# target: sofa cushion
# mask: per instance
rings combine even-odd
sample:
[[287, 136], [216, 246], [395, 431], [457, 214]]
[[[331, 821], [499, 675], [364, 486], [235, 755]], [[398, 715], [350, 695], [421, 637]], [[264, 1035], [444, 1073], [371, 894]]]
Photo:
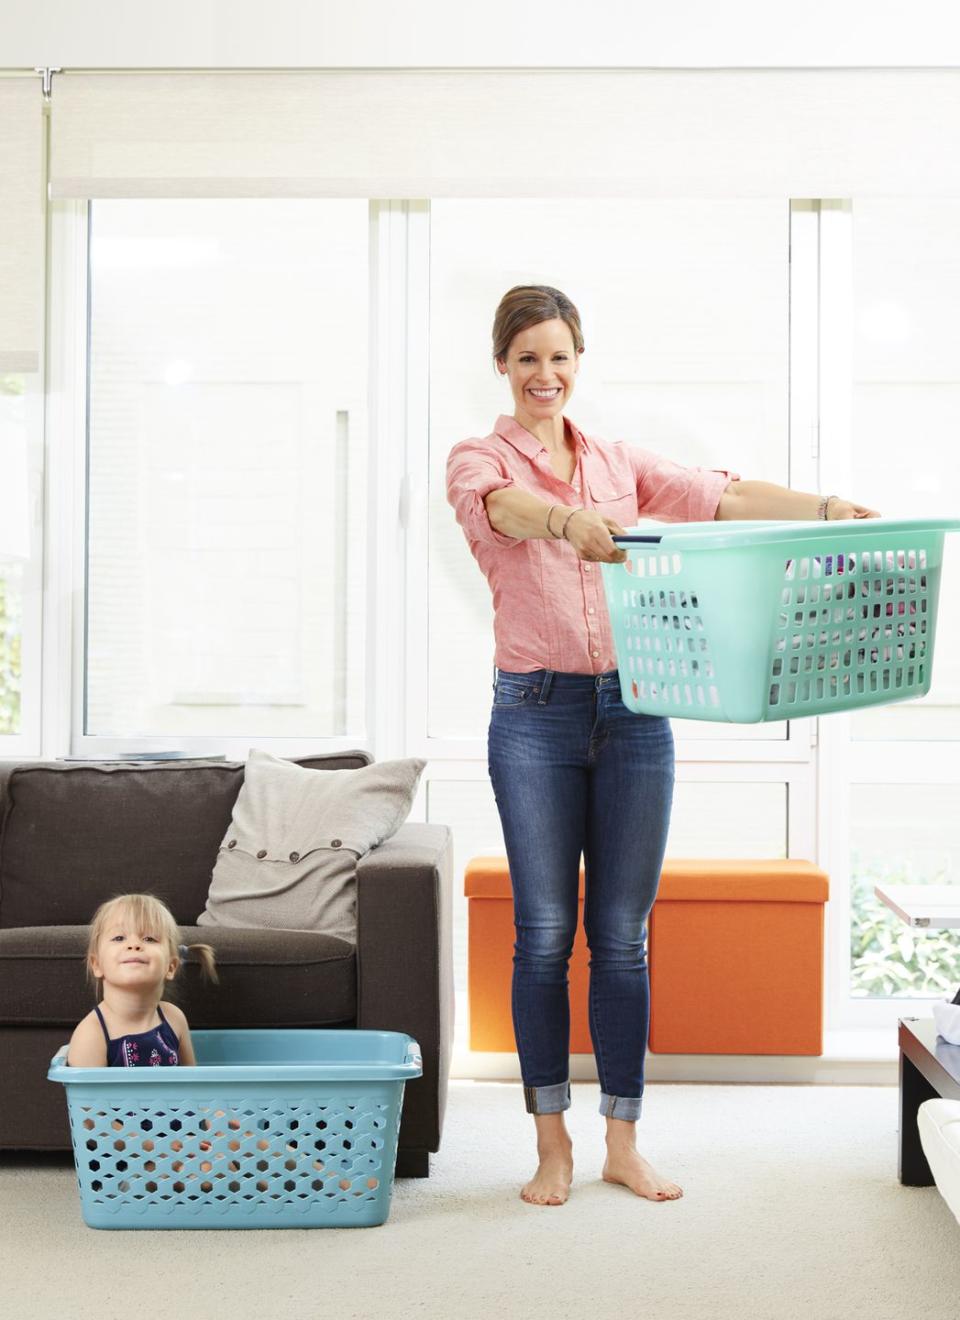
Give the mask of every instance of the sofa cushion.
[[232, 818], [221, 843], [205, 909], [197, 919], [202, 928], [232, 926], [320, 931], [356, 942], [356, 860], [394, 834], [407, 817], [425, 761], [413, 758], [378, 762], [361, 768], [320, 773], [254, 748], [249, 755], [245, 779], [234, 806]]
[[[89, 922], [98, 904], [118, 893], [147, 891], [165, 900], [179, 923], [194, 923], [206, 899], [218, 850], [244, 777], [244, 762], [136, 763], [0, 762], [0, 927], [76, 925]], [[315, 769], [354, 769], [369, 764], [372, 758], [364, 751], [298, 758], [297, 764]]]
[[[220, 985], [203, 982], [198, 964], [188, 961], [166, 994], [183, 1008], [192, 1028], [331, 1026], [356, 1022], [356, 958], [354, 945], [336, 938], [312, 932], [249, 930], [209, 930], [180, 926], [183, 943], [208, 942], [215, 948]], [[95, 991], [84, 970], [89, 926], [69, 925], [54, 927], [25, 927], [0, 931], [0, 1025], [63, 1026], [68, 1034], [95, 1003]]]

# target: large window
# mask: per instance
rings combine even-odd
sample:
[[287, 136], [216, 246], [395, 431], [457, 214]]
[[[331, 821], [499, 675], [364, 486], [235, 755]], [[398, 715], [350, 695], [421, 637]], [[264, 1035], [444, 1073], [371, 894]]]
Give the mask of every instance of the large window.
[[267, 738], [363, 736], [363, 639], [366, 514], [368, 289], [367, 204], [361, 201], [97, 201], [91, 205], [86, 665], [83, 735], [117, 738]]
[[[960, 503], [960, 452], [956, 440], [960, 418], [960, 343], [954, 330], [960, 291], [960, 262], [956, 247], [960, 201], [866, 199], [852, 206], [853, 305], [852, 454], [853, 489], [889, 517], [956, 516]], [[875, 883], [956, 884], [960, 854], [956, 807], [960, 794], [955, 745], [960, 733], [960, 617], [955, 607], [960, 589], [960, 536], [946, 535], [931, 690], [926, 698], [856, 711], [849, 717], [850, 743], [844, 754], [849, 807], [850, 911], [849, 994], [856, 1000], [944, 997], [960, 983], [960, 939], [954, 930], [911, 931], [873, 895]]]
[[[918, 202], [867, 200], [853, 206], [854, 309], [853, 464], [857, 489], [887, 516], [956, 516], [960, 506], [960, 340], [955, 329], [960, 302], [959, 201]], [[960, 592], [960, 542], [948, 537], [942, 579], [933, 688], [923, 700], [866, 709], [853, 717], [853, 737], [865, 740], [954, 740], [960, 737], [960, 613], [951, 606]]]
[[[931, 513], [951, 503], [959, 474], [952, 438], [960, 393], [960, 362], [948, 319], [960, 285], [949, 236], [960, 221], [960, 205], [838, 204], [745, 200], [637, 201], [444, 200], [435, 202], [95, 201], [89, 210], [89, 304], [73, 308], [78, 325], [89, 311], [86, 411], [86, 524], [72, 588], [85, 605], [76, 624], [75, 753], [161, 747], [231, 751], [265, 740], [351, 741], [378, 754], [430, 757], [415, 812], [454, 829], [455, 969], [460, 992], [467, 977], [462, 869], [469, 856], [504, 848], [484, 764], [493, 652], [490, 594], [445, 500], [445, 457], [460, 438], [486, 435], [513, 400], [490, 360], [490, 326], [499, 297], [514, 283], [555, 283], [579, 304], [587, 342], [570, 416], [589, 433], [651, 449], [676, 460], [815, 491], [827, 446], [843, 451], [852, 476], [842, 491], [891, 513]], [[818, 858], [830, 870], [831, 1024], [890, 1023], [889, 999], [935, 994], [934, 953], [950, 981], [949, 938], [922, 947], [870, 898], [877, 878], [949, 880], [956, 848], [928, 848], [958, 791], [950, 760], [960, 725], [960, 637], [949, 604], [960, 582], [957, 546], [948, 540], [933, 691], [926, 700], [821, 719], [817, 745], [813, 720], [741, 726], [675, 720], [680, 757], [669, 856]], [[30, 597], [19, 561], [0, 561], [0, 720], [17, 709], [10, 656]], [[845, 390], [852, 403], [853, 429], [818, 425]], [[852, 327], [853, 360], [835, 348], [842, 304]], [[842, 245], [855, 256], [853, 286], [834, 257]], [[878, 954], [904, 965], [894, 982], [878, 973]], [[47, 435], [53, 460], [59, 437], [56, 409]]]
[[[39, 594], [36, 590], [37, 565], [30, 562], [35, 502], [30, 498], [31, 460], [31, 427], [27, 379], [21, 374], [0, 375], [0, 741], [0, 748], [22, 748], [37, 753], [36, 740], [30, 736], [39, 721], [27, 717], [26, 687], [39, 668]], [[28, 651], [33, 662], [25, 674], [24, 664]]]

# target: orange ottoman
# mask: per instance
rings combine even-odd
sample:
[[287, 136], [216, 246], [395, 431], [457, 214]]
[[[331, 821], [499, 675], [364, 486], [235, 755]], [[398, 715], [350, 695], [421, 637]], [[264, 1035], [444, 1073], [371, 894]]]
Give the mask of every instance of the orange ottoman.
[[[665, 861], [656, 902], [647, 925], [651, 990], [650, 1050], [663, 1053], [821, 1054], [822, 1048], [823, 907], [829, 892], [826, 875], [806, 861]], [[465, 869], [465, 892], [468, 902], [468, 986], [471, 1051], [516, 1052], [511, 1008], [514, 932], [511, 882], [505, 856], [475, 857]], [[587, 1005], [589, 958], [582, 922], [583, 876], [580, 872], [580, 917], [569, 969], [571, 1054], [592, 1054]]]
[[824, 905], [828, 897], [828, 876], [807, 861], [708, 861], [696, 860], [665, 863], [649, 924], [648, 943], [651, 990], [650, 1049], [656, 1053], [818, 1055], [822, 1053], [823, 961]]

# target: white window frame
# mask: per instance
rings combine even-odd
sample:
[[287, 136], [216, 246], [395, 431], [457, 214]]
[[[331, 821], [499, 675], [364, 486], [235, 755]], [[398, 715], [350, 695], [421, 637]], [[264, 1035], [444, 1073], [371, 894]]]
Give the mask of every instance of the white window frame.
[[[854, 998], [849, 995], [851, 915], [851, 834], [850, 791], [855, 784], [960, 784], [955, 741], [883, 740], [857, 741], [852, 738], [852, 716], [845, 712], [820, 721], [818, 817], [821, 822], [821, 864], [830, 876], [831, 900], [827, 909], [827, 1022], [841, 1030], [883, 1030], [893, 1038], [899, 1017], [930, 1017], [931, 998]], [[825, 493], [844, 492], [856, 499], [857, 475], [853, 469], [853, 329], [854, 325], [853, 232], [854, 201], [821, 203], [820, 281], [821, 287], [821, 385], [822, 489]]]
[[[405, 602], [404, 541], [401, 519], [408, 430], [407, 406], [413, 396], [407, 350], [409, 318], [417, 315], [417, 300], [408, 296], [408, 214], [421, 204], [404, 201], [371, 201], [368, 214], [370, 318], [368, 500], [369, 512], [365, 545], [349, 548], [366, 556], [368, 584], [365, 675], [368, 694], [365, 727], [339, 736], [298, 738], [166, 736], [110, 737], [83, 732], [86, 590], [86, 522], [88, 207], [82, 200], [51, 203], [51, 307], [46, 448], [48, 459], [46, 542], [50, 570], [45, 605], [43, 652], [43, 757], [117, 758], [131, 752], [171, 749], [244, 760], [252, 743], [285, 757], [365, 747], [377, 760], [404, 754], [402, 645], [396, 640], [403, 628]], [[427, 312], [424, 292], [421, 313]]]
[[[43, 490], [44, 474], [43, 451], [43, 374], [23, 374], [27, 443], [29, 559], [15, 562], [20, 571], [21, 611], [20, 730], [14, 734], [0, 734], [0, 760], [40, 757], [42, 734], [42, 701], [41, 694], [43, 615]], [[0, 560], [0, 574], [4, 571], [6, 561]]]
[[[367, 539], [368, 595], [366, 667], [368, 715], [365, 737], [256, 740], [282, 756], [366, 746], [377, 759], [415, 755], [429, 761], [411, 818], [424, 819], [429, 781], [486, 779], [483, 739], [446, 739], [427, 736], [428, 556], [429, 298], [430, 207], [427, 201], [383, 200], [370, 203], [370, 436]], [[0, 754], [78, 755], [104, 757], [171, 745], [170, 738], [106, 739], [82, 733], [85, 524], [87, 207], [83, 202], [51, 204], [49, 326], [46, 381], [44, 561], [47, 566], [42, 615], [42, 684], [39, 664], [39, 565], [33, 560], [28, 642], [28, 599], [24, 603], [24, 709], [34, 712], [18, 741], [0, 738]], [[772, 741], [677, 739], [677, 774], [679, 781], [784, 782], [788, 790], [787, 856], [812, 859], [830, 875], [831, 897], [826, 910], [825, 1027], [832, 1031], [862, 1029], [892, 1031], [899, 1016], [929, 1013], [929, 1000], [856, 1000], [849, 998], [849, 784], [875, 782], [960, 783], [953, 744], [854, 744], [849, 738], [850, 716], [839, 714], [824, 720], [791, 721], [786, 740]], [[790, 204], [790, 322], [789, 483], [796, 489], [853, 492], [850, 353], [852, 342], [852, 219], [850, 203], [797, 201]], [[178, 747], [244, 759], [251, 745], [247, 738], [177, 738]]]

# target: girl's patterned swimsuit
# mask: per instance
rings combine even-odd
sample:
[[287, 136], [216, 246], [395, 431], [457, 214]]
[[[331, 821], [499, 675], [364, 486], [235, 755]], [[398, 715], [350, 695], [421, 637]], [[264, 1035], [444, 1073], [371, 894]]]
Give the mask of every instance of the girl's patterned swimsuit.
[[179, 1039], [163, 1014], [162, 1008], [158, 1005], [157, 1009], [160, 1019], [159, 1025], [145, 1032], [129, 1034], [115, 1039], [110, 1038], [100, 1007], [95, 1006], [95, 1011], [102, 1027], [107, 1047], [107, 1067], [123, 1067], [174, 1066], [179, 1064]]

